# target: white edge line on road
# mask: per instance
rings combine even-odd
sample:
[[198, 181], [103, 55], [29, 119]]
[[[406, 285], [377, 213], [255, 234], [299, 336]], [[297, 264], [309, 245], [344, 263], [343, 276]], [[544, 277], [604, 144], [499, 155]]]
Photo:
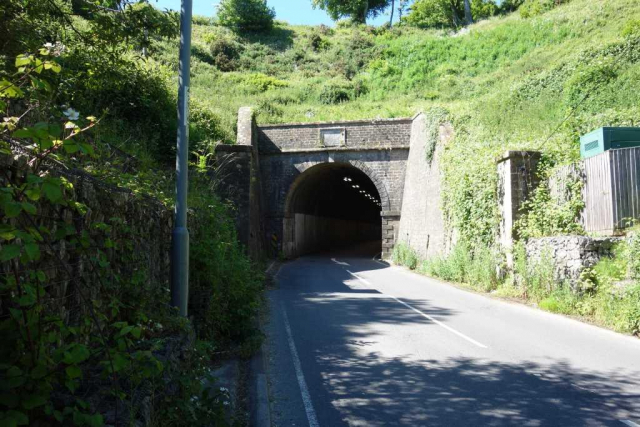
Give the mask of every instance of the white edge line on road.
[[[382, 293], [387, 297], [391, 298], [410, 309], [431, 321], [438, 325], [479, 347], [487, 349], [487, 346], [477, 341], [454, 329], [432, 317], [397, 298], [391, 295], [386, 294]], [[356, 274], [348, 270], [347, 270], [350, 274], [361, 281], [369, 286], [372, 286], [370, 282]], [[640, 427], [640, 426], [633, 426], [636, 427]]]
[[640, 425], [637, 424], [629, 420], [620, 420], [622, 423], [630, 427], [640, 427]]
[[308, 421], [310, 427], [319, 427], [316, 414], [312, 403], [309, 391], [307, 387], [297, 350], [294, 343], [289, 321], [287, 313], [283, 302], [281, 305], [283, 317], [287, 334], [288, 341], [299, 386]]
[[360, 276], [354, 273], [347, 269], [346, 271], [354, 277], [369, 286], [372, 286], [372, 284], [368, 281]]

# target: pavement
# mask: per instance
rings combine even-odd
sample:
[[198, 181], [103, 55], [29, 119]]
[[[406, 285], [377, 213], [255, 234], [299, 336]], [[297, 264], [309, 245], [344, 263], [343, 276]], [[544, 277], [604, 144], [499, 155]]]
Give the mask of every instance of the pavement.
[[303, 257], [283, 265], [277, 275], [275, 289], [268, 291], [269, 313], [264, 329], [267, 335], [265, 350], [271, 424], [275, 426], [572, 426], [640, 426], [640, 340], [561, 316], [467, 291], [354, 253], [344, 252]]

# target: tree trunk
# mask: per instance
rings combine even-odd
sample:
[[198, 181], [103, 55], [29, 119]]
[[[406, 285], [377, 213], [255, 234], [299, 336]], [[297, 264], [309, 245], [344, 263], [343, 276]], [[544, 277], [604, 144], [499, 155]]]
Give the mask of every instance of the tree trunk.
[[392, 27], [393, 21], [394, 12], [395, 4], [395, 0], [392, 0], [391, 5], [391, 12], [390, 16], [389, 27]]
[[451, 17], [452, 23], [454, 28], [457, 29], [460, 25], [458, 13], [455, 8], [453, 4], [450, 4], [451, 12]]
[[365, 0], [365, 5], [364, 12], [362, 18], [362, 23], [366, 24], [367, 17], [369, 12], [369, 0]]
[[470, 25], [473, 24], [473, 19], [471, 9], [471, 3], [470, 5], [471, 0], [464, 0], [464, 5], [465, 17], [466, 25]]

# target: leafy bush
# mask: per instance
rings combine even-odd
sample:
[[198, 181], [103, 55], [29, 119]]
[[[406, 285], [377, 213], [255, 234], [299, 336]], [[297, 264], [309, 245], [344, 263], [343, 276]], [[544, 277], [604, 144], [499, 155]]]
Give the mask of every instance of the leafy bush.
[[520, 13], [523, 18], [529, 18], [537, 16], [547, 12], [560, 5], [568, 2], [571, 0], [525, 0], [519, 9]]
[[396, 244], [393, 250], [392, 257], [393, 262], [399, 265], [405, 266], [414, 271], [417, 268], [419, 259], [415, 251], [405, 243], [401, 242]]
[[261, 275], [251, 263], [237, 239], [234, 221], [229, 214], [230, 208], [219, 201], [214, 195], [210, 177], [205, 170], [192, 177], [189, 205], [194, 211], [192, 221], [192, 241], [198, 244], [191, 244], [190, 263], [190, 310], [194, 317], [194, 323], [200, 337], [216, 340], [227, 345], [234, 343], [239, 344], [257, 333], [252, 321], [259, 307], [263, 281]]
[[287, 82], [277, 79], [277, 78], [260, 73], [255, 73], [247, 76], [244, 81], [252, 87], [256, 89], [260, 92], [264, 92], [271, 89], [284, 87], [288, 86]]
[[[436, 0], [416, 0], [411, 7], [411, 11], [404, 21], [410, 25], [420, 28], [457, 28], [464, 24], [464, 5], [462, 1]], [[474, 21], [485, 19], [498, 13], [499, 8], [493, 0], [471, 0], [471, 10]]]
[[540, 259], [536, 260], [527, 259], [525, 247], [522, 242], [518, 242], [514, 248], [514, 275], [522, 296], [527, 299], [538, 302], [548, 296], [563, 284], [558, 284], [555, 278], [554, 263], [550, 251], [546, 250], [543, 251]]
[[353, 83], [343, 80], [335, 79], [325, 83], [320, 89], [319, 95], [318, 97], [320, 102], [324, 104], [337, 104], [349, 101], [356, 97], [355, 90], [355, 86]]
[[636, 37], [640, 36], [640, 20], [636, 19], [632, 19], [627, 22], [623, 28], [621, 34], [624, 37]]
[[317, 33], [314, 33], [310, 35], [309, 39], [309, 43], [312, 49], [316, 52], [327, 50], [331, 45], [329, 41], [321, 36], [321, 35]]
[[218, 19], [220, 24], [235, 31], [266, 32], [270, 31], [273, 27], [273, 23], [275, 15], [275, 10], [267, 6], [266, 0], [221, 0], [217, 12]]
[[579, 219], [584, 206], [581, 192], [583, 184], [579, 181], [566, 183], [570, 194], [570, 201], [559, 203], [551, 197], [547, 183], [545, 182], [535, 189], [533, 196], [523, 204], [523, 209], [526, 213], [514, 224], [519, 237], [523, 239], [559, 235], [584, 234], [584, 230], [580, 224]]
[[431, 275], [442, 279], [459, 283], [465, 283], [476, 289], [486, 291], [490, 291], [496, 288], [500, 282], [498, 275], [498, 266], [502, 265], [502, 261], [494, 249], [487, 247], [477, 247], [474, 249], [467, 243], [463, 241], [457, 243], [450, 253], [446, 256], [442, 257], [437, 257], [423, 261], [421, 269], [425, 274]]
[[509, 13], [515, 11], [523, 4], [525, 0], [503, 0], [500, 5], [500, 12], [503, 13]]
[[220, 119], [208, 106], [204, 106], [198, 100], [192, 100], [190, 104], [189, 141], [191, 150], [201, 152], [210, 152], [216, 144], [227, 139], [231, 137], [225, 133], [220, 124]]
[[565, 84], [565, 95], [566, 103], [571, 107], [576, 108], [586, 101], [587, 97], [591, 98], [589, 102], [593, 104], [595, 96], [609, 84], [609, 83], [617, 78], [618, 74], [614, 60], [602, 60], [595, 63], [591, 63], [584, 65], [574, 72]]
[[210, 51], [214, 64], [219, 70], [227, 72], [236, 70], [239, 66], [238, 60], [242, 51], [242, 45], [232, 38], [221, 36], [216, 37], [214, 36], [210, 44]]
[[192, 18], [192, 23], [195, 25], [209, 26], [212, 25], [212, 18], [206, 16], [200, 15], [193, 15]]

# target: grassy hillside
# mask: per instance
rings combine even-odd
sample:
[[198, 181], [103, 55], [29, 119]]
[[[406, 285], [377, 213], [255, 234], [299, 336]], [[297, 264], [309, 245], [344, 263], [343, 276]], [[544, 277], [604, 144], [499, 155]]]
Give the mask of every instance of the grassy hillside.
[[[540, 16], [524, 19], [518, 13], [481, 22], [471, 27], [469, 32], [458, 34], [401, 27], [389, 30], [366, 27], [325, 27], [291, 26], [280, 22], [269, 35], [241, 38], [218, 26], [199, 19], [194, 27], [192, 98], [220, 117], [222, 139], [233, 142], [235, 115], [239, 106], [250, 105], [256, 109], [258, 123], [268, 123], [411, 116], [418, 111], [432, 113], [436, 121], [446, 118], [455, 124], [456, 136], [446, 153], [445, 171], [448, 190], [444, 202], [449, 220], [470, 240], [491, 243], [496, 229], [494, 167], [494, 158], [505, 149], [527, 148], [544, 150], [551, 164], [570, 161], [578, 156], [578, 135], [598, 126], [632, 124], [640, 119], [640, 33], [634, 31], [634, 21], [640, 20], [640, 4], [635, 0], [575, 0]], [[157, 43], [155, 57], [166, 64], [177, 68], [177, 41]]]

